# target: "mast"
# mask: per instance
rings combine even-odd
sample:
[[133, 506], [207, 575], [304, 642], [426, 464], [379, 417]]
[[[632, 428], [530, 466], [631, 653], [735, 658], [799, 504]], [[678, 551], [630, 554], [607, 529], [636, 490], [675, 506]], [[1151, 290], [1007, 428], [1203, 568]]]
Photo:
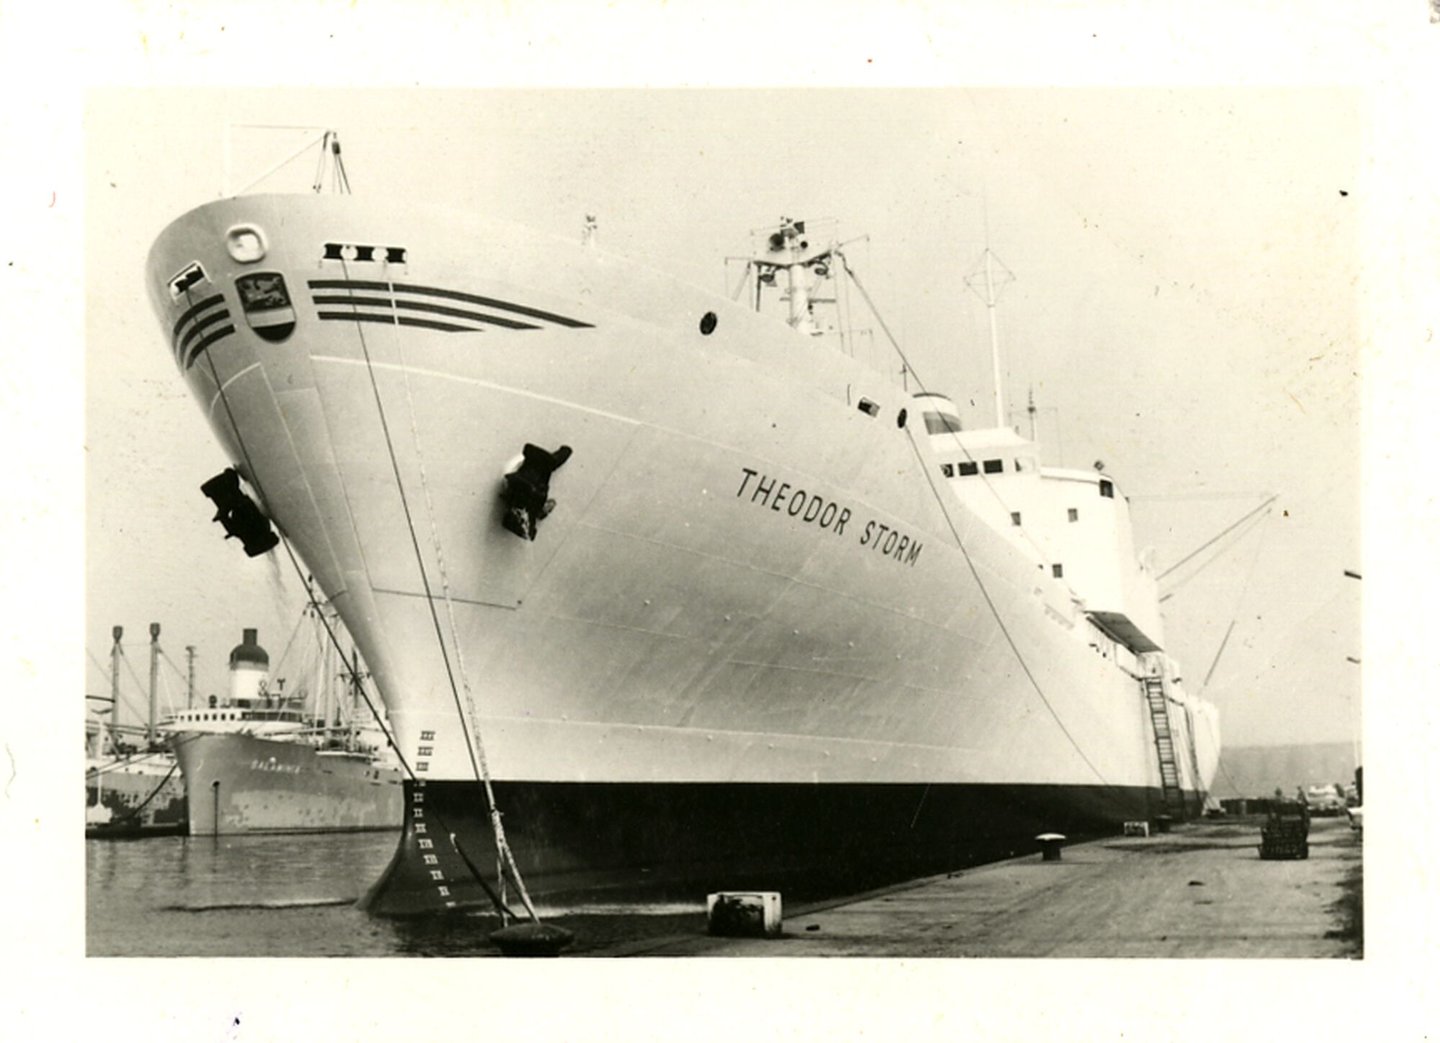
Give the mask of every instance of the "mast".
[[1005, 426], [1005, 414], [1003, 404], [1003, 390], [994, 293], [992, 265], [991, 261], [992, 255], [988, 248], [985, 252], [985, 272], [987, 296], [987, 310], [989, 318], [997, 428]]
[[119, 665], [122, 652], [121, 641], [124, 627], [117, 625], [112, 627], [112, 633], [113, 641], [111, 659], [112, 663], [111, 676], [111, 716], [110, 727], [112, 752], [116, 752], [118, 748], [119, 710], [120, 705], [119, 692]]
[[[997, 296], [997, 277], [1001, 287], [1015, 278], [1013, 274], [993, 253], [987, 245], [982, 256], [982, 268], [965, 277], [965, 283], [986, 304], [990, 333], [997, 429], [1006, 427], [1003, 397], [1002, 373], [996, 312]], [[983, 274], [984, 295], [977, 289], [976, 278]], [[999, 274], [995, 270], [996, 265], [1000, 268]]]
[[195, 684], [195, 663], [196, 645], [186, 645], [187, 659], [187, 694], [186, 709], [193, 708]]
[[149, 627], [151, 639], [150, 654], [149, 697], [146, 738], [147, 746], [153, 746], [156, 740], [157, 693], [159, 654], [158, 637], [160, 633], [160, 624], [152, 622]]
[[[322, 617], [319, 622], [320, 633], [316, 636], [321, 642], [321, 704], [319, 714], [323, 722], [326, 740], [330, 739], [333, 729], [337, 726], [340, 713], [340, 700], [336, 697], [335, 684], [336, 673], [331, 642], [326, 639], [324, 621]], [[316, 611], [323, 613], [323, 607]]]
[[787, 280], [788, 325], [802, 333], [814, 333], [814, 326], [811, 315], [808, 288], [805, 284], [805, 273], [801, 271], [799, 262], [802, 254], [808, 247], [808, 242], [801, 239], [805, 226], [803, 221], [793, 222], [783, 217], [780, 232], [771, 236], [770, 243], [773, 250], [783, 251], [788, 261], [784, 264]]
[[358, 717], [358, 707], [362, 681], [360, 671], [360, 661], [357, 649], [352, 644], [352, 652], [349, 673], [349, 704], [347, 710], [347, 748], [352, 749], [356, 748], [359, 744], [358, 728], [356, 724]]

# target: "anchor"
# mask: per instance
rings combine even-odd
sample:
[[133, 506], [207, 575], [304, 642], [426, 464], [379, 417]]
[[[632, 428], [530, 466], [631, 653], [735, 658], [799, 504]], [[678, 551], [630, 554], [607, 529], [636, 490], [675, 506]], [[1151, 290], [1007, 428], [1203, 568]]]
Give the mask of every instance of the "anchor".
[[501, 524], [510, 532], [524, 539], [533, 541], [536, 537], [539, 523], [552, 512], [556, 504], [549, 496], [549, 483], [551, 475], [563, 465], [573, 452], [570, 446], [563, 445], [553, 453], [528, 442], [523, 448], [521, 461], [505, 474], [501, 498], [506, 507]]
[[226, 531], [226, 539], [234, 537], [240, 539], [246, 554], [251, 557], [265, 553], [277, 545], [279, 540], [268, 519], [254, 502], [240, 487], [240, 474], [233, 468], [228, 468], [200, 486], [201, 492], [217, 506], [217, 512], [212, 520], [221, 522]]

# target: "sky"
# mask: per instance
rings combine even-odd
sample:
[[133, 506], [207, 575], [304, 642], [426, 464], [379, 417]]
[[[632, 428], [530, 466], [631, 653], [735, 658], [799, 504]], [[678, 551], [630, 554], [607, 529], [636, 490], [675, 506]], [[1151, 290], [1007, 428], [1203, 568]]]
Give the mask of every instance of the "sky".
[[[1354, 88], [1130, 88], [1126, 89], [364, 90], [94, 89], [86, 97], [86, 693], [107, 693], [111, 626], [124, 625], [123, 719], [145, 712], [149, 622], [162, 624], [161, 703], [184, 703], [185, 646], [196, 646], [197, 696], [224, 691], [226, 656], [245, 626], [257, 626], [279, 675], [292, 669], [301, 652], [280, 663], [304, 604], [291, 571], [226, 543], [198, 484], [228, 465], [176, 372], [142, 288], [144, 254], [167, 221], [227, 190], [310, 190], [317, 150], [274, 169], [315, 135], [308, 128], [336, 129], [353, 192], [376, 201], [406, 197], [495, 214], [543, 232], [577, 238], [585, 213], [597, 214], [601, 247], [722, 293], [733, 289], [750, 232], [783, 216], [836, 219], [857, 273], [923, 386], [953, 396], [971, 427], [994, 422], [989, 330], [984, 303], [966, 285], [988, 246], [1015, 278], [1000, 290], [997, 321], [1010, 423], [1029, 429], [1023, 406], [1033, 392], [1044, 462], [1082, 468], [1100, 459], [1131, 499], [1138, 540], [1165, 570], [1274, 495], [1273, 510], [1166, 579], [1169, 646], [1190, 682], [1220, 706], [1227, 744], [1358, 741], [1361, 654], [1359, 571], [1359, 320], [1356, 292], [1366, 101]], [[858, 307], [850, 322], [874, 332], [862, 355], [902, 379], [878, 321]]]

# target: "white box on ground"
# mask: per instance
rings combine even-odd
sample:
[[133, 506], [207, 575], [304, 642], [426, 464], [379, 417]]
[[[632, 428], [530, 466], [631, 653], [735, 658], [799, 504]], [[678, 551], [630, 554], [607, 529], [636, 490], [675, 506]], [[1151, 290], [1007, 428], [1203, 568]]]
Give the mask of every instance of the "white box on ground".
[[707, 894], [707, 921], [709, 933], [713, 935], [736, 937], [772, 937], [782, 934], [782, 905], [780, 892], [719, 892]]

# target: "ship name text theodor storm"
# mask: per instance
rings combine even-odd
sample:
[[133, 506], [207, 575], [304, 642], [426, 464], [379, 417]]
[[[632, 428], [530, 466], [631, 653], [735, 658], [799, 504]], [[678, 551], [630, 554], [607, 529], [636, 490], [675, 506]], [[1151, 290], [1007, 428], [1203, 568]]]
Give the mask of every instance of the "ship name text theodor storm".
[[[843, 536], [852, 516], [851, 509], [768, 475], [746, 467], [736, 494], [737, 499], [749, 492], [749, 502], [792, 517]], [[923, 543], [884, 523], [869, 519], [863, 527], [856, 525], [851, 528], [852, 535], [858, 533], [859, 545], [914, 567], [923, 549]]]

